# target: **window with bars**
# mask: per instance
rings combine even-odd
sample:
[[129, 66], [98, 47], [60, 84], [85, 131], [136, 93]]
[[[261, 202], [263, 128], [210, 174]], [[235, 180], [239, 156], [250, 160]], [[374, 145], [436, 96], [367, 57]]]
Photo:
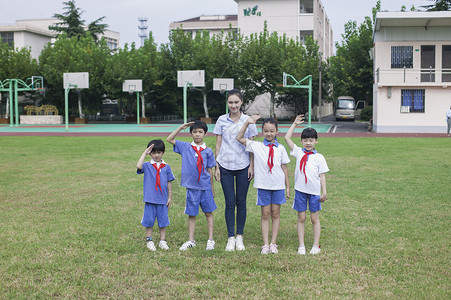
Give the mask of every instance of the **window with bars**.
[[391, 68], [413, 68], [413, 46], [392, 46], [391, 49]]
[[423, 89], [402, 89], [401, 92], [401, 113], [424, 113], [425, 111], [425, 90]]
[[3, 43], [7, 43], [9, 46], [13, 46], [14, 40], [14, 32], [0, 32], [0, 36], [1, 40]]

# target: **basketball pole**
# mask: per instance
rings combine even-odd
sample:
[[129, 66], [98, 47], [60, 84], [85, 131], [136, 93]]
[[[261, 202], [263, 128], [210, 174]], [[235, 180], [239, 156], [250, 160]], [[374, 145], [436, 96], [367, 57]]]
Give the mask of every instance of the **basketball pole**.
[[193, 85], [189, 82], [185, 82], [183, 89], [183, 104], [184, 120], [184, 124], [188, 123], [187, 122], [187, 92], [188, 86], [189, 86]]
[[[312, 75], [308, 75], [302, 79], [303, 80], [298, 81], [291, 75], [284, 72], [283, 75], [283, 87], [288, 88], [300, 88], [309, 89], [309, 97], [308, 102], [309, 106], [308, 111], [308, 127], [311, 127], [311, 120], [312, 100]], [[292, 78], [294, 80], [295, 84], [291, 85], [288, 85], [287, 82], [288, 77]], [[301, 83], [308, 78], [308, 85], [302, 85]]]
[[140, 123], [140, 115], [139, 117], [140, 112], [139, 105], [140, 105], [139, 96], [139, 92], [137, 92], [137, 125], [141, 124]]

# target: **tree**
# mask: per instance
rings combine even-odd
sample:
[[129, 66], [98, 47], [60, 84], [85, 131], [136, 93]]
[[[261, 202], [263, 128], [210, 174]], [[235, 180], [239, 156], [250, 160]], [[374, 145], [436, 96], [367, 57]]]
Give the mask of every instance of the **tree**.
[[[78, 99], [78, 114], [81, 118], [83, 115], [81, 104], [81, 94], [85, 97], [84, 103], [88, 109], [94, 109], [98, 110], [101, 104], [102, 95], [106, 93], [103, 84], [107, 56], [108, 58], [111, 53], [105, 41], [103, 40], [96, 44], [88, 32], [85, 36], [78, 39], [77, 37], [68, 38], [64, 35], [56, 41], [54, 45], [48, 45], [42, 51], [39, 59], [41, 72], [47, 83], [46, 97], [45, 101], [55, 105], [61, 110], [64, 106], [64, 98], [63, 73], [78, 72], [89, 72], [89, 89], [81, 90]], [[73, 99], [73, 92], [71, 95]]]
[[[71, 0], [69, 1], [63, 2], [65, 11], [64, 13], [60, 14], [55, 13], [53, 17], [61, 21], [52, 26], [49, 26], [49, 30], [53, 30], [59, 33], [58, 36], [59, 38], [63, 33], [68, 38], [77, 37], [75, 38], [79, 39], [85, 35], [85, 21], [81, 19], [82, 12], [75, 4], [75, 0]], [[89, 24], [86, 31], [93, 37], [94, 41], [98, 41], [98, 35], [103, 34], [104, 30], [108, 27], [108, 25], [99, 23], [106, 17], [102, 17], [94, 21]]]
[[427, 9], [427, 11], [447, 11], [451, 10], [451, 0], [428, 0], [435, 2], [435, 4], [422, 6], [422, 7]]
[[[342, 36], [343, 40], [341, 44], [336, 44], [337, 51], [335, 56], [330, 58], [328, 68], [326, 73], [327, 79], [333, 86], [333, 91], [332, 98], [335, 99], [341, 95], [348, 95], [360, 100], [365, 100], [372, 104], [372, 94], [373, 70], [372, 61], [369, 55], [369, 52], [373, 45], [372, 38], [373, 26], [373, 22], [370, 17], [366, 17], [363, 23], [359, 27], [355, 21], [350, 21], [345, 24], [345, 32]], [[374, 20], [377, 11], [380, 11], [380, 1], [378, 1], [375, 8], [372, 11]]]

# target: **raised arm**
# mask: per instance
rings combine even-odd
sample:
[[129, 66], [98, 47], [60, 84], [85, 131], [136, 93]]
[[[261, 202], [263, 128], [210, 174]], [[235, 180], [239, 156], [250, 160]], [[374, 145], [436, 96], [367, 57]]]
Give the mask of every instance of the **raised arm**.
[[150, 155], [151, 152], [153, 147], [154, 147], [154, 144], [153, 144], [149, 146], [142, 154], [137, 164], [137, 169], [142, 170], [142, 166], [144, 162], [146, 156], [149, 155]]
[[180, 126], [170, 134], [167, 138], [167, 142], [168, 142], [173, 145], [175, 145], [175, 138], [180, 131], [188, 128], [193, 124], [195, 123], [193, 122], [189, 122]]
[[244, 138], [244, 136], [245, 132], [249, 125], [250, 124], [256, 124], [257, 120], [262, 116], [259, 115], [252, 115], [254, 116], [250, 116], [246, 121], [239, 132], [236, 138], [239, 142], [245, 146], [246, 146], [246, 138]]
[[292, 151], [294, 147], [294, 144], [291, 138], [292, 138], [293, 133], [296, 126], [304, 122], [304, 115], [298, 115], [295, 119], [293, 123], [284, 137], [287, 144]]

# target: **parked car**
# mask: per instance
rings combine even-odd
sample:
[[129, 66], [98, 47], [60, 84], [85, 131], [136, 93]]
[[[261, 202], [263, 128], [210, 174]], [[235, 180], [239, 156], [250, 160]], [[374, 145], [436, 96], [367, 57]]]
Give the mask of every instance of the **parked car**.
[[362, 110], [365, 106], [365, 101], [358, 101], [356, 106], [355, 100], [353, 97], [349, 96], [339, 96], [336, 101], [334, 109], [334, 113], [336, 120], [355, 120], [356, 117], [359, 117]]

